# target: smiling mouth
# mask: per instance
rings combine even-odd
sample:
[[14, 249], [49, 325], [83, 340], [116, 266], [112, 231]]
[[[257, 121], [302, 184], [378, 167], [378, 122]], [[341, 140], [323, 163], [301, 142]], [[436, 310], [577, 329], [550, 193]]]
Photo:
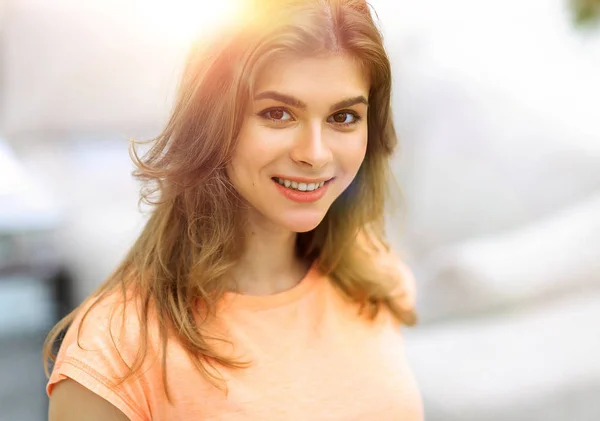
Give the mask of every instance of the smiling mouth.
[[310, 192], [318, 190], [328, 183], [333, 180], [333, 178], [329, 180], [323, 181], [316, 183], [312, 183], [298, 182], [290, 180], [283, 179], [278, 177], [273, 177], [272, 180], [277, 183], [291, 190], [302, 192]]

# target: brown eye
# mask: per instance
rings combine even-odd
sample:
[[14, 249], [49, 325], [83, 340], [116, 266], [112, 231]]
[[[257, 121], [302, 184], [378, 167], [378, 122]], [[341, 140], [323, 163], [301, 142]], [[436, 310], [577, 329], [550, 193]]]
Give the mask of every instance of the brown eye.
[[351, 112], [339, 112], [330, 116], [328, 120], [330, 122], [341, 125], [351, 125], [357, 123], [360, 118], [359, 116]]
[[285, 122], [292, 121], [293, 119], [290, 113], [284, 109], [275, 108], [273, 109], [266, 110], [258, 114], [262, 117], [270, 121], [275, 122]]
[[280, 110], [272, 110], [268, 112], [268, 117], [275, 120], [279, 120], [283, 119], [284, 115], [284, 111]]
[[346, 123], [347, 113], [338, 113], [333, 115], [333, 120], [337, 123]]

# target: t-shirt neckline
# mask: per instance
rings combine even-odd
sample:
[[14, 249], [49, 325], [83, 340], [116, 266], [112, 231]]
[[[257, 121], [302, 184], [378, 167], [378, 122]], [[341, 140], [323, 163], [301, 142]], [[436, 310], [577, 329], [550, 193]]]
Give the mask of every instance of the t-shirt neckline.
[[248, 295], [229, 291], [225, 293], [222, 299], [223, 303], [227, 307], [243, 308], [255, 310], [267, 309], [282, 306], [298, 300], [305, 296], [313, 287], [321, 276], [316, 259], [310, 266], [304, 277], [295, 285], [291, 288], [274, 294], [266, 295]]

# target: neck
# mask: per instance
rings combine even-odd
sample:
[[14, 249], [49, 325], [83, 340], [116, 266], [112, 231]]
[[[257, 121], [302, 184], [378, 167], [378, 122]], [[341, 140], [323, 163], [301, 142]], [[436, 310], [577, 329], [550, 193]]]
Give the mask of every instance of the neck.
[[266, 226], [250, 220], [246, 229], [244, 253], [232, 271], [232, 278], [235, 283], [237, 292], [249, 295], [270, 295], [290, 289], [298, 283], [305, 275], [310, 264], [297, 257], [295, 247], [297, 233], [286, 230], [281, 227]]

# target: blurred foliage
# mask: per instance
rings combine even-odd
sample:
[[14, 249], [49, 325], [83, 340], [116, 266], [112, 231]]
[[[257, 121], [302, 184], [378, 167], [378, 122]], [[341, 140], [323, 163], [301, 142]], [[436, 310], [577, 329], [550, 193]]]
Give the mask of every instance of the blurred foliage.
[[577, 26], [583, 26], [587, 27], [594, 26], [599, 26], [600, 22], [600, 0], [569, 0], [570, 6], [572, 11], [574, 22]]

